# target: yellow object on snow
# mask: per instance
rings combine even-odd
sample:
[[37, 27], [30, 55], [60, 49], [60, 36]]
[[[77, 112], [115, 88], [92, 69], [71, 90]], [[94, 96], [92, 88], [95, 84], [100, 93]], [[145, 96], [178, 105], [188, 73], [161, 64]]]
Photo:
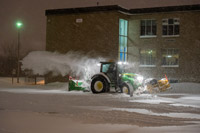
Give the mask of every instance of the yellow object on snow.
[[169, 83], [168, 79], [160, 79], [162, 80], [158, 80], [157, 83], [153, 84], [149, 84], [151, 83], [147, 84], [147, 87], [146, 85], [147, 89], [150, 93], [161, 92], [171, 89], [170, 83]]

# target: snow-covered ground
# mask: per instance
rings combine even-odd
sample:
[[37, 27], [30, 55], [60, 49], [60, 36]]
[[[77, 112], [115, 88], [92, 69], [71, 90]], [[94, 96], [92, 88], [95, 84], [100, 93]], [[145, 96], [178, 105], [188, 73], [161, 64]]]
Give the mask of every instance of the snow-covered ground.
[[168, 92], [157, 94], [142, 94], [138, 95], [136, 94], [132, 97], [119, 93], [93, 94], [90, 92], [68, 92], [68, 83], [53, 83], [46, 85], [34, 85], [16, 84], [12, 85], [9, 78], [0, 78], [0, 133], [67, 133], [65, 132], [74, 133], [86, 133], [90, 132], [103, 133], [118, 133], [147, 132], [151, 133], [170, 132], [182, 132], [180, 133], [196, 132], [196, 133], [200, 131], [200, 84], [196, 83], [180, 83], [172, 84], [173, 89]]
[[195, 94], [200, 94], [200, 83], [190, 83], [184, 82], [186, 83], [175, 83], [171, 84], [171, 85], [173, 89], [170, 90], [166, 93], [180, 93]]

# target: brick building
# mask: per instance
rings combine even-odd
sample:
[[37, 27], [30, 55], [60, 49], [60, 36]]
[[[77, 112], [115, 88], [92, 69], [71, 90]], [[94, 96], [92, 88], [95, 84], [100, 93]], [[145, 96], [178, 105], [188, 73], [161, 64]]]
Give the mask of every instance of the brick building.
[[146, 77], [162, 78], [166, 74], [171, 79], [182, 81], [189, 81], [200, 82], [200, 9], [200, 5], [191, 5], [179, 6], [163, 7], [136, 9], [126, 9], [116, 5], [111, 5], [107, 6], [102, 6], [79, 8], [57, 9], [46, 10], [47, 21], [46, 38], [46, 51], [58, 51], [62, 53], [65, 53], [72, 50], [75, 51], [81, 51], [87, 53], [93, 51], [94, 56], [101, 56], [118, 61], [131, 63], [135, 64], [128, 70], [142, 74]]

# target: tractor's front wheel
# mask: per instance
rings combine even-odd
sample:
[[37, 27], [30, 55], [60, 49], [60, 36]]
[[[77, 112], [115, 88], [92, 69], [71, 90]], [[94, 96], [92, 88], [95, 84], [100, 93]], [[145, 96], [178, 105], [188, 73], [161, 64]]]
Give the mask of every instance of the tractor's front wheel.
[[130, 94], [130, 90], [129, 86], [125, 83], [123, 83], [120, 88], [121, 88], [121, 92], [126, 94], [129, 95]]
[[91, 85], [91, 91], [94, 93], [101, 93], [106, 92], [109, 88], [108, 82], [103, 78], [101, 77], [96, 77], [92, 80]]

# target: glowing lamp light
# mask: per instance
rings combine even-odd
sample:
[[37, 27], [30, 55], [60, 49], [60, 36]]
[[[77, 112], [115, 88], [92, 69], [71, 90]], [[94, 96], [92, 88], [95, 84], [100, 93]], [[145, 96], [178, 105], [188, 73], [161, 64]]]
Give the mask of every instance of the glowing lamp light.
[[99, 63], [95, 64], [98, 66], [101, 66], [101, 64]]
[[40, 80], [39, 82], [38, 80], [36, 84], [39, 85], [44, 85], [45, 83], [45, 81], [44, 80]]
[[152, 52], [152, 50], [151, 50], [147, 53], [151, 54]]
[[121, 63], [123, 62], [118, 62], [119, 65], [123, 64]]
[[23, 25], [23, 23], [19, 21], [17, 23], [16, 21], [16, 26], [18, 29], [22, 27]]
[[119, 61], [118, 63], [117, 61], [117, 64], [122, 65], [128, 65], [128, 62], [123, 62]]
[[143, 83], [144, 77], [140, 75], [139, 76], [138, 74], [137, 79], [139, 83]]
[[123, 62], [124, 65], [127, 65], [129, 63], [127, 62]]
[[170, 58], [173, 56], [171, 55], [166, 56], [169, 58]]

